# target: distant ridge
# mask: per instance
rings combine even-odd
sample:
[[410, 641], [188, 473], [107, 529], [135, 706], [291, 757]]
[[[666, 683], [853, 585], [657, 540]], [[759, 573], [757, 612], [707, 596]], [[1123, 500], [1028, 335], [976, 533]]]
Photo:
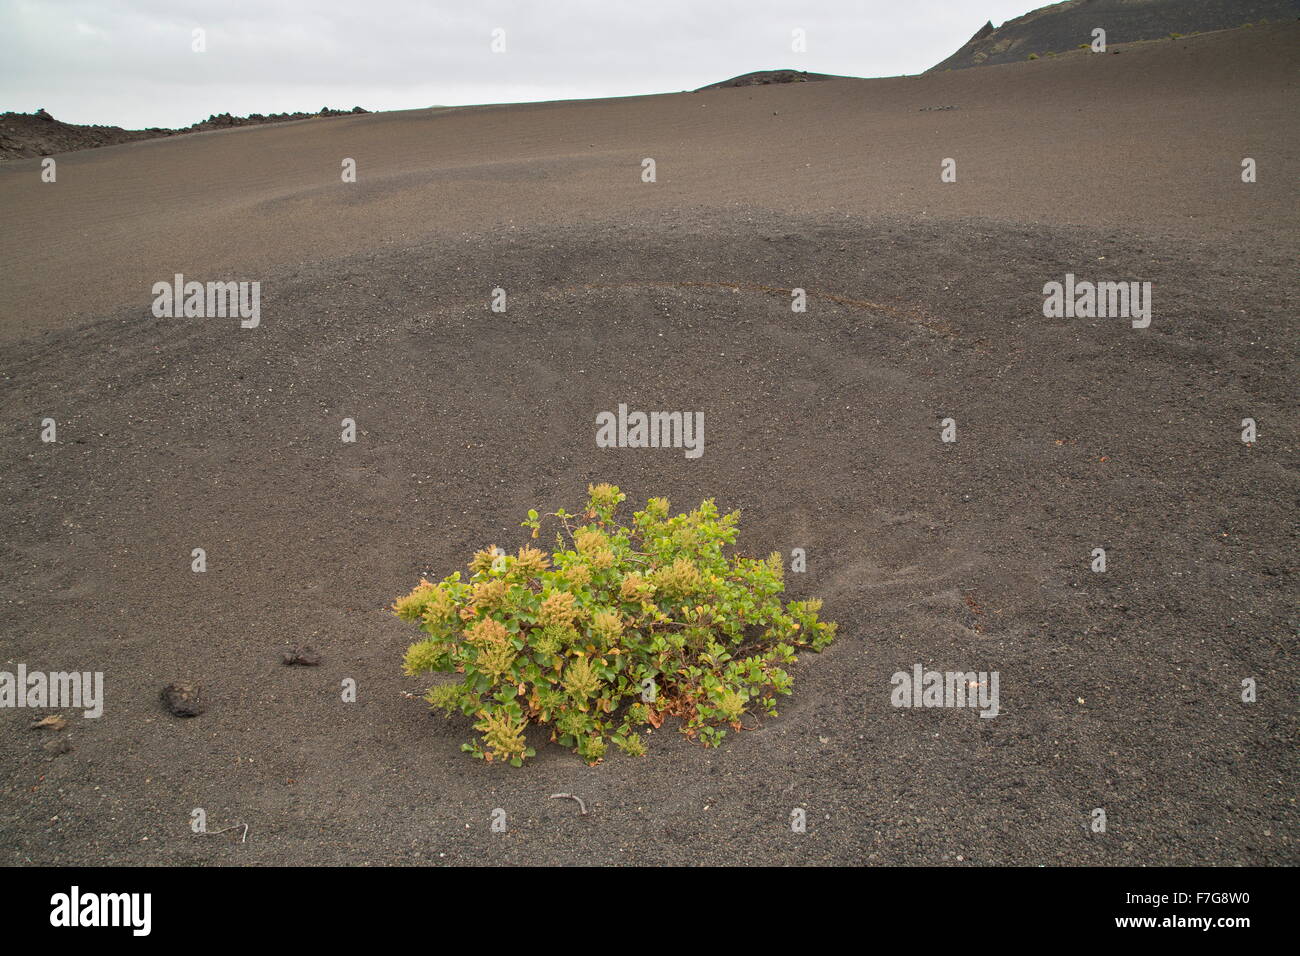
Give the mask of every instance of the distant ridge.
[[840, 78], [832, 75], [785, 69], [779, 69], [747, 73], [730, 79], [698, 88], [693, 92], [715, 89], [828, 80]]
[[217, 114], [183, 129], [149, 128], [142, 130], [128, 130], [114, 126], [69, 124], [58, 120], [41, 107], [30, 114], [14, 112], [0, 113], [0, 162], [37, 156], [43, 156], [134, 141], [241, 126], [266, 124], [322, 117], [332, 117], [369, 112], [358, 106], [350, 110], [323, 108], [317, 113], [252, 114], [247, 117], [232, 116], [228, 113]]
[[1213, 31], [1270, 21], [1295, 19], [1300, 13], [1300, 0], [1068, 0], [1034, 10], [995, 28], [990, 20], [960, 49], [927, 72], [1022, 61], [1031, 57], [1063, 53], [1091, 42], [1093, 28], [1104, 28], [1108, 45], [1169, 37], [1170, 35]]

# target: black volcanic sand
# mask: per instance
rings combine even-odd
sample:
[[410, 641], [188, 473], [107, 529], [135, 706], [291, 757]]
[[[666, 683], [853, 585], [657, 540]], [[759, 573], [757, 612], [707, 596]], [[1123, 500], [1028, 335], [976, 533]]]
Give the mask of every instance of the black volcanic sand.
[[[262, 327], [218, 319], [153, 320], [147, 306], [3, 348], [4, 661], [43, 670], [104, 670], [108, 703], [99, 721], [68, 712], [70, 753], [50, 753], [28, 710], [0, 711], [0, 860], [5, 863], [727, 863], [1296, 864], [1294, 265], [1290, 249], [979, 221], [801, 220], [742, 212], [726, 221], [677, 218], [468, 236], [264, 275]], [[518, 771], [461, 754], [470, 722], [430, 715], [399, 661], [417, 631], [385, 610], [424, 573], [447, 575], [484, 544], [521, 545], [525, 510], [575, 507], [596, 480], [616, 481], [634, 502], [662, 493], [683, 509], [708, 496], [742, 512], [740, 547], [751, 554], [807, 548], [808, 573], [788, 575], [790, 596], [820, 595], [842, 635], [823, 655], [803, 655], [781, 715], [708, 751], [664, 725], [641, 760], [616, 754], [594, 768], [536, 734], [539, 756]], [[1152, 280], [1156, 315], [1146, 331], [1119, 319], [1043, 319], [1041, 287], [1065, 275]], [[890, 675], [914, 666], [1000, 671], [1002, 716], [890, 707]], [[595, 414], [623, 402], [635, 409], [705, 411], [705, 453], [594, 447]], [[176, 680], [202, 683], [208, 712], [184, 721], [165, 712], [158, 691]], [[305, 642], [323, 654], [318, 668], [283, 667], [281, 652]], [[191, 809], [205, 808], [210, 829], [249, 826], [205, 837], [190, 832]], [[792, 314], [784, 287], [811, 291], [808, 313]], [[494, 285], [509, 290], [507, 314], [488, 311]], [[39, 442], [40, 420], [58, 420], [58, 444]], [[1260, 422], [1257, 445], [1238, 440], [1246, 416]], [[342, 417], [357, 419], [357, 444], [339, 441]], [[957, 419], [958, 443], [940, 442], [942, 418]], [[190, 572], [192, 548], [207, 549], [208, 573]], [[1096, 546], [1110, 553], [1105, 575], [1088, 570]], [[1258, 681], [1258, 703], [1240, 702], [1242, 679]], [[807, 834], [789, 828], [793, 807], [807, 809]], [[1094, 807], [1106, 809], [1107, 833], [1088, 830]], [[489, 831], [493, 809], [507, 811], [507, 833]], [[343, 679], [357, 681], [359, 701], [340, 701]], [[590, 815], [550, 793], [582, 796]]]

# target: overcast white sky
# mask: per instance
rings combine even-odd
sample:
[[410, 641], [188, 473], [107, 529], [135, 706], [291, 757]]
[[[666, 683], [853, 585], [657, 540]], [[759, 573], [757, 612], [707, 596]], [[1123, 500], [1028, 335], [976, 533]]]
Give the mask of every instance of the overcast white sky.
[[[462, 104], [615, 96], [691, 89], [753, 70], [787, 68], [870, 77], [922, 72], [956, 50], [988, 19], [999, 25], [1047, 0], [478, 0], [318, 0], [0, 0], [0, 110], [32, 111], [41, 106], [68, 122], [120, 125], [128, 128], [185, 126], [216, 113], [315, 111], [323, 106], [383, 110]], [[494, 54], [490, 47], [494, 28], [505, 30], [506, 53]], [[806, 30], [807, 53], [791, 51], [793, 29]], [[194, 28], [206, 30], [206, 53], [191, 51]]]

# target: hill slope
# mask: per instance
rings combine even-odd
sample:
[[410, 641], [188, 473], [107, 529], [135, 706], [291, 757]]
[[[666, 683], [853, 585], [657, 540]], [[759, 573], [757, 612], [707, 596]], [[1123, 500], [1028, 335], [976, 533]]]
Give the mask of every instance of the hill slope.
[[1026, 60], [1030, 54], [1064, 53], [1091, 41], [1093, 28], [1104, 28], [1108, 44], [1160, 39], [1174, 33], [1185, 34], [1235, 28], [1248, 24], [1296, 18], [1300, 13], [1299, 0], [1068, 0], [1031, 11], [996, 28], [987, 22], [963, 47], [927, 72], [932, 72]]
[[696, 92], [706, 90], [816, 81], [837, 78], [832, 75], [785, 69], [752, 72], [701, 87]]

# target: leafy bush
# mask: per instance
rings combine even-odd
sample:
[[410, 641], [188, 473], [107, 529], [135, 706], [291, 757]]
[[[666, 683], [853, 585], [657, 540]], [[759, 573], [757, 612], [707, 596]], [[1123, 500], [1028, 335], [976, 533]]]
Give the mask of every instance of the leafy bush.
[[[777, 697], [790, 694], [792, 679], [785, 669], [800, 647], [820, 651], [833, 640], [836, 625], [818, 620], [820, 600], [781, 602], [784, 588], [780, 555], [761, 560], [723, 554], [737, 535], [738, 512], [722, 515], [711, 498], [690, 513], [670, 516], [668, 500], [654, 497], [625, 526], [615, 515], [625, 496], [613, 485], [589, 486], [589, 500], [581, 517], [560, 510], [549, 516], [558, 523], [553, 554], [527, 545], [510, 556], [493, 547], [474, 554], [467, 581], [457, 571], [436, 584], [425, 580], [392, 607], [398, 618], [418, 623], [427, 636], [407, 649], [405, 673], [456, 672], [458, 680], [430, 687], [425, 699], [435, 707], [475, 717], [480, 739], [461, 748], [484, 760], [505, 760], [516, 766], [535, 753], [524, 740], [530, 722], [552, 726], [551, 739], [574, 749], [591, 764], [603, 759], [609, 742], [633, 756], [646, 753], [638, 729], [660, 726], [666, 714], [678, 717], [687, 736], [716, 747], [729, 728], [742, 729], [742, 716], [753, 709], [775, 717]], [[537, 539], [544, 520], [531, 510], [523, 523]]]

